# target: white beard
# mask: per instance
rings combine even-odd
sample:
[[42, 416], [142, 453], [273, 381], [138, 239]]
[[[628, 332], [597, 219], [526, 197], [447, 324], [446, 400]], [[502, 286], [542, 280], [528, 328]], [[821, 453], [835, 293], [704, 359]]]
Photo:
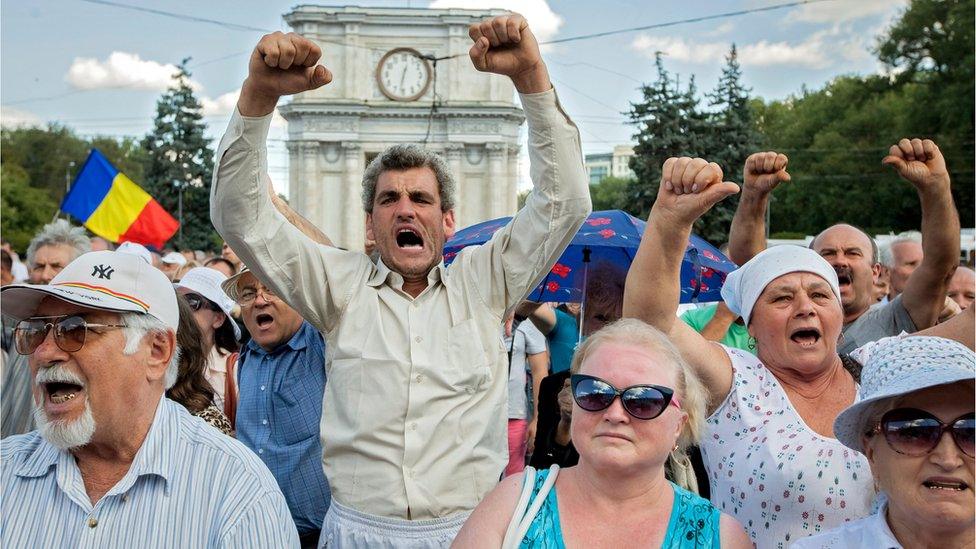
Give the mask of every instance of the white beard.
[[33, 412], [37, 427], [42, 437], [56, 447], [62, 450], [67, 450], [89, 444], [95, 432], [96, 426], [89, 404], [86, 399], [84, 411], [78, 419], [69, 422], [63, 421], [50, 421], [41, 407], [34, 403]]

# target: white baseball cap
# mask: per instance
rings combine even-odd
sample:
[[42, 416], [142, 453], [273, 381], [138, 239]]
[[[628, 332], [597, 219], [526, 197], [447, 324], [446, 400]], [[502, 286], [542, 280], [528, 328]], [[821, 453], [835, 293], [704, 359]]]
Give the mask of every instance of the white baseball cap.
[[119, 245], [116, 250], [118, 252], [138, 256], [151, 265], [153, 264], [151, 252], [143, 245], [136, 243], [127, 241]]
[[224, 291], [221, 286], [227, 279], [223, 273], [210, 267], [197, 267], [189, 270], [174, 286], [178, 288], [183, 287], [200, 295], [218, 305], [233, 328], [236, 340], [240, 340], [241, 336], [240, 329], [234, 320], [231, 313], [235, 303]]
[[160, 260], [162, 263], [173, 264], [177, 265], [181, 267], [186, 265], [187, 261], [185, 257], [180, 253], [174, 251], [162, 256]]
[[175, 332], [178, 328], [179, 314], [175, 290], [166, 275], [144, 260], [141, 256], [119, 251], [99, 251], [83, 254], [70, 263], [47, 284], [12, 284], [2, 288], [3, 312], [18, 321], [33, 316], [42, 299], [49, 296], [71, 303], [94, 309], [122, 312], [135, 312], [154, 316]]

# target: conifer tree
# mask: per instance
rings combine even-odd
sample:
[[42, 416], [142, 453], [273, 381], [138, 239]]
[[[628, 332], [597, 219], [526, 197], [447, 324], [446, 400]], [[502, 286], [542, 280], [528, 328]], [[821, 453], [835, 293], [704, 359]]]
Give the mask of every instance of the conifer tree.
[[211, 225], [209, 211], [209, 198], [213, 165], [213, 153], [210, 148], [210, 141], [204, 134], [206, 127], [202, 120], [202, 107], [189, 84], [190, 74], [186, 67], [189, 57], [181, 62], [173, 85], [161, 96], [157, 103], [153, 129], [142, 141], [147, 154], [143, 186], [172, 216], [178, 217], [180, 188], [182, 187], [182, 242], [178, 232], [168, 244], [185, 249], [215, 249], [219, 238]]

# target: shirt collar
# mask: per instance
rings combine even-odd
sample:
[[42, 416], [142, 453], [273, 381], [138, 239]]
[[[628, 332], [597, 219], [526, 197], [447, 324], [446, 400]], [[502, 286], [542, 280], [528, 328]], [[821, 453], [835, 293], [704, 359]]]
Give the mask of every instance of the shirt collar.
[[[402, 291], [403, 279], [400, 274], [393, 271], [383, 263], [382, 259], [378, 259], [376, 263], [376, 267], [372, 275], [367, 282], [367, 286], [377, 287], [387, 282], [389, 277], [389, 286]], [[442, 259], [437, 265], [428, 272], [427, 279], [429, 288], [439, 281], [446, 284], [447, 277], [447, 270]]]
[[254, 352], [263, 355], [269, 355], [277, 353], [286, 348], [295, 351], [299, 351], [305, 349], [308, 345], [308, 339], [311, 333], [314, 333], [314, 329], [308, 322], [303, 320], [299, 328], [286, 343], [277, 347], [271, 351], [267, 351], [253, 340], [253, 338], [248, 341], [247, 346], [249, 352]]
[[[161, 397], [153, 422], [126, 476], [134, 481], [140, 475], [158, 475], [166, 481], [168, 494], [170, 480], [173, 476], [176, 458], [173, 454], [179, 447], [175, 443], [179, 437], [180, 426], [175, 403], [169, 402], [165, 397]], [[63, 453], [72, 458], [63, 463], [76, 463], [67, 450], [61, 450], [41, 437], [41, 442], [35, 450], [16, 471], [17, 475], [23, 477], [40, 477], [46, 475], [54, 465], [58, 465]], [[115, 487], [122, 489], [122, 481]]]

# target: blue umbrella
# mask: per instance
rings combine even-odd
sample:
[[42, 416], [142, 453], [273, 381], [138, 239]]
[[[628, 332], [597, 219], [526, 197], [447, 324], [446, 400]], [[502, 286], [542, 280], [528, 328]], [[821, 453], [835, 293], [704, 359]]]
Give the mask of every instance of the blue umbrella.
[[[624, 270], [628, 270], [638, 248], [646, 223], [620, 210], [595, 211], [588, 217], [566, 250], [540, 284], [529, 296], [532, 301], [583, 302], [588, 266], [602, 262], [607, 262]], [[681, 303], [721, 301], [720, 290], [727, 274], [736, 269], [736, 265], [727, 258], [716, 248], [698, 236], [691, 235], [681, 268]], [[486, 243], [497, 230], [505, 226], [512, 218], [504, 217], [472, 225], [459, 231], [444, 245], [444, 262], [449, 265], [460, 250], [468, 246]]]

